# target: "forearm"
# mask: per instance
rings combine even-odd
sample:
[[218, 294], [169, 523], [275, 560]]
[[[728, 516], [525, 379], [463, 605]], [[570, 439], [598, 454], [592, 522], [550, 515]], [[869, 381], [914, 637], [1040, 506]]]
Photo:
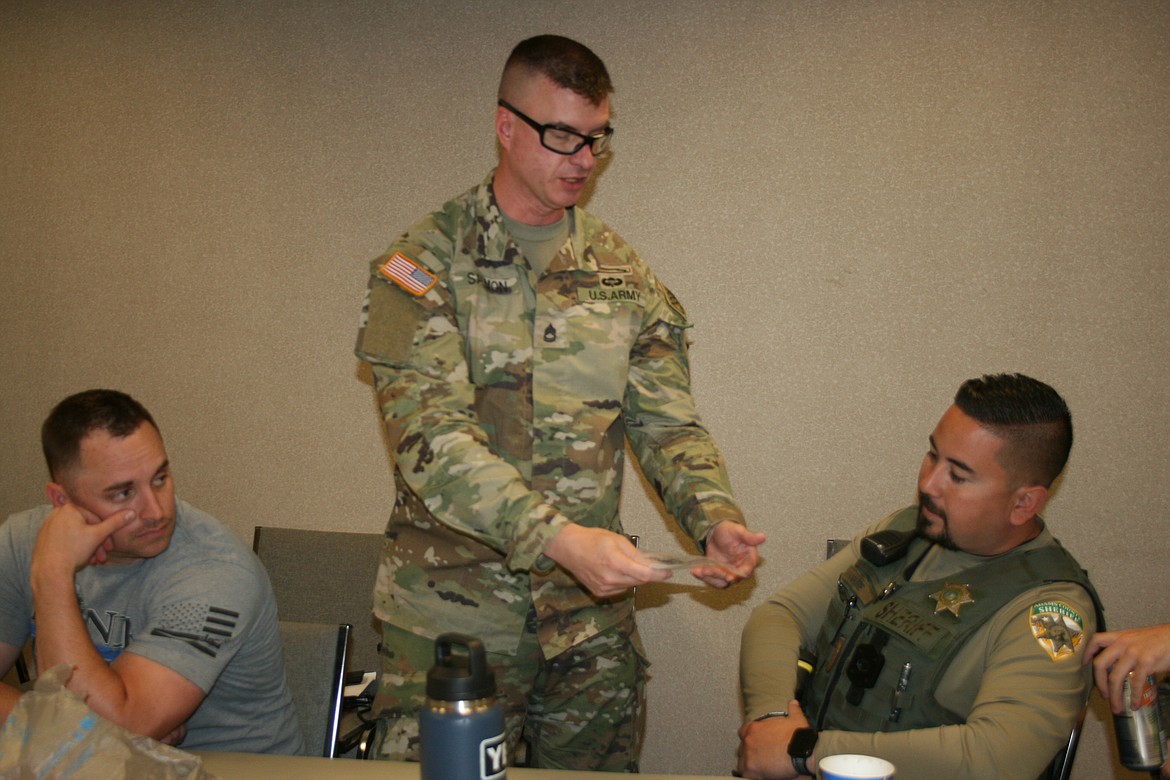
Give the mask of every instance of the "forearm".
[[[976, 780], [993, 777], [1006, 779], [1010, 776], [988, 768], [985, 757], [971, 756], [960, 735], [959, 726], [898, 732], [880, 733], [821, 731], [814, 754], [814, 765], [821, 757], [839, 754], [859, 754], [879, 756], [895, 764], [899, 780], [937, 780], [944, 777], [948, 780]], [[1034, 780], [1038, 772], [1028, 778]]]
[[898, 780], [980, 780], [993, 777], [1002, 780], [1034, 780], [1053, 757], [1030, 747], [1017, 748], [1015, 743], [1022, 741], [995, 724], [988, 723], [981, 726], [969, 724], [889, 733], [871, 733], [832, 731], [821, 732], [813, 758], [835, 754], [852, 753], [880, 756], [896, 765]]
[[732, 494], [729, 476], [716, 443], [699, 421], [670, 421], [646, 415], [644, 400], [638, 410], [637, 424], [627, 428], [627, 437], [644, 473], [651, 479], [665, 506], [692, 538], [701, 541], [715, 524], [727, 520], [743, 524], [743, 515]]
[[795, 579], [755, 609], [745, 626], [741, 643], [741, 685], [745, 709], [745, 718], [749, 720], [767, 712], [784, 709], [794, 696], [797, 674], [797, 661], [801, 647], [812, 650], [825, 616], [826, 608], [837, 595], [837, 582], [841, 572], [856, 560], [855, 545]]
[[789, 609], [769, 600], [757, 607], [747, 621], [742, 634], [740, 658], [741, 689], [743, 696], [745, 721], [751, 720], [767, 713], [786, 710], [789, 701], [794, 697], [797, 662], [801, 640], [800, 627]]
[[627, 418], [626, 433], [633, 452], [670, 513], [700, 546], [713, 526], [725, 520], [744, 524], [743, 515], [733, 496], [729, 476], [721, 453], [714, 439], [701, 421], [692, 396], [682, 331], [660, 321], [644, 333], [632, 355], [623, 410]]
[[75, 592], [72, 574], [37, 571], [34, 567], [32, 584], [37, 625], [36, 652], [38, 670], [47, 670], [59, 664], [66, 664], [73, 670], [66, 687], [86, 697], [87, 706], [104, 717], [129, 728], [126, 716], [126, 690], [122, 682], [97, 651], [85, 627]]

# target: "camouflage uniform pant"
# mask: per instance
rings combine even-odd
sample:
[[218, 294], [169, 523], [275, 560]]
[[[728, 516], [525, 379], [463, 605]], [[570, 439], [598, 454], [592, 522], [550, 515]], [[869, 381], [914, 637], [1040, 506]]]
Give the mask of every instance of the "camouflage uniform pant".
[[[637, 772], [643, 731], [644, 691], [647, 663], [641, 653], [633, 620], [614, 626], [552, 659], [545, 659], [537, 641], [532, 613], [515, 656], [488, 652], [488, 660], [496, 674], [497, 689], [504, 701], [509, 755], [513, 764], [522, 739], [525, 766], [560, 769], [623, 772]], [[418, 714], [424, 702], [426, 672], [434, 663], [434, 641], [386, 623], [383, 628], [382, 673], [372, 710], [379, 715], [373, 755], [385, 759], [418, 761]]]

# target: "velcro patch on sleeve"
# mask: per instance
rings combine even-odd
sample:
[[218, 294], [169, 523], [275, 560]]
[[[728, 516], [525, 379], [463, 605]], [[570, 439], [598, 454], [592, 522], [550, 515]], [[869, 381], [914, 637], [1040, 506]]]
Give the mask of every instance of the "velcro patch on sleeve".
[[423, 304], [426, 300], [409, 296], [395, 286], [383, 283], [374, 275], [370, 280], [367, 308], [363, 325], [359, 333], [356, 352], [364, 359], [380, 362], [398, 363], [409, 359], [417, 333], [430, 316]]
[[421, 296], [430, 290], [435, 284], [438, 277], [414, 261], [400, 252], [395, 252], [379, 269], [379, 274], [395, 283], [408, 292], [416, 296]]
[[1049, 655], [1054, 662], [1073, 656], [1084, 640], [1084, 621], [1078, 611], [1062, 601], [1045, 601], [1032, 605], [1029, 617], [1031, 631], [1038, 643]]

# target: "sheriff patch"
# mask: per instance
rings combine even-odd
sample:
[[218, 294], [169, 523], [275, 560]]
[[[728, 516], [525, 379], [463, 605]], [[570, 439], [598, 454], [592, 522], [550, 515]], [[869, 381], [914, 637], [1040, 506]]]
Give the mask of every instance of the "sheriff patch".
[[1084, 639], [1083, 620], [1077, 611], [1064, 602], [1054, 601], [1036, 603], [1031, 608], [1029, 618], [1030, 628], [1039, 645], [1049, 654], [1053, 661], [1059, 661], [1073, 655]]
[[394, 282], [407, 291], [416, 296], [421, 296], [431, 289], [437, 281], [437, 277], [414, 261], [401, 253], [396, 251], [379, 269], [380, 275]]

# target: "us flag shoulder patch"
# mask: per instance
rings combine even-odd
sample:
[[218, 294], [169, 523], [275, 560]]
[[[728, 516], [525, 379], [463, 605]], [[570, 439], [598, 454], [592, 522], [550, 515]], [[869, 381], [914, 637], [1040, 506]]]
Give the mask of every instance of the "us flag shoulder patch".
[[437, 281], [437, 277], [414, 261], [401, 253], [397, 252], [379, 268], [379, 273], [415, 296], [421, 296], [431, 289]]

